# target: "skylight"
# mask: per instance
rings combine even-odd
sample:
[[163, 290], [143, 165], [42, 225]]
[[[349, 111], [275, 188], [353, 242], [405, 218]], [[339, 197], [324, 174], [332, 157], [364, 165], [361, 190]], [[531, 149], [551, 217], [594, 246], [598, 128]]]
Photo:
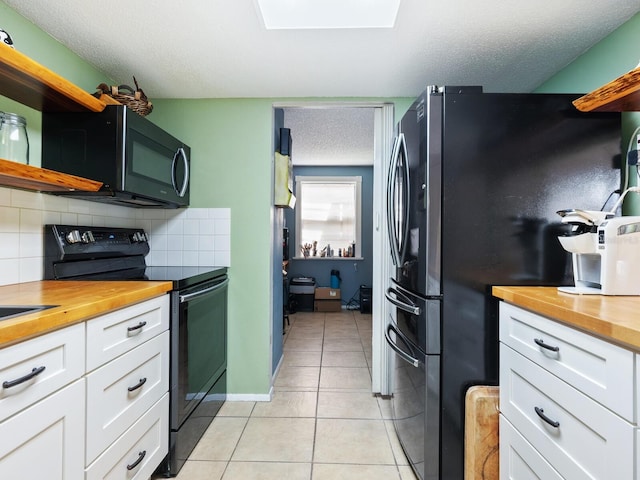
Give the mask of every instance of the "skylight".
[[401, 0], [255, 0], [260, 13], [267, 29], [341, 29], [364, 28], [393, 28]]

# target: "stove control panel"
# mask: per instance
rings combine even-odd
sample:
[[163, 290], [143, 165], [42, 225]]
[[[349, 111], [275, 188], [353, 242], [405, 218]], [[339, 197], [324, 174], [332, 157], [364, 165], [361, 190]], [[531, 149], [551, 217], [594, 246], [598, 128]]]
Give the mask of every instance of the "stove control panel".
[[87, 226], [45, 225], [45, 256], [56, 261], [111, 257], [124, 257], [138, 255], [146, 255], [149, 251], [149, 238], [143, 229], [133, 228], [118, 228]]

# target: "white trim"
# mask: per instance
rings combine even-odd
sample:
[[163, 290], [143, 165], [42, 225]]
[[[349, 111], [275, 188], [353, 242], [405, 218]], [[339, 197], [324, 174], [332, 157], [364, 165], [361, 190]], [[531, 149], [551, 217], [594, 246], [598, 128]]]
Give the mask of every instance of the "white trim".
[[390, 247], [386, 230], [386, 191], [387, 173], [389, 166], [394, 133], [394, 104], [385, 104], [375, 110], [374, 124], [375, 132], [374, 158], [373, 213], [373, 256], [374, 260], [372, 274], [372, 392], [390, 396], [392, 392], [392, 377], [391, 373], [392, 357], [390, 350], [386, 344], [384, 333], [388, 318], [396, 316], [394, 311], [385, 300], [385, 290], [394, 268], [389, 253]]
[[272, 399], [273, 391], [272, 387], [268, 394], [227, 394], [226, 399], [228, 401], [244, 401], [251, 402], [249, 401], [256, 402], [270, 402]]

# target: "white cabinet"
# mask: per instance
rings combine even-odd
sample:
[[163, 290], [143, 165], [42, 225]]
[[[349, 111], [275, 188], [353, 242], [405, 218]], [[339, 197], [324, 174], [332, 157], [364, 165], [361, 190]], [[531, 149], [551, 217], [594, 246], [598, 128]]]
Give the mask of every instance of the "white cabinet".
[[169, 303], [168, 294], [106, 314], [87, 322], [87, 371], [91, 371], [121, 355], [161, 333], [169, 329]]
[[142, 478], [148, 472], [147, 477], [152, 473], [168, 452], [169, 327], [169, 296], [165, 295], [94, 319], [87, 323], [87, 395], [86, 456], [87, 478], [123, 479]]
[[0, 421], [30, 405], [77, 379], [84, 375], [84, 355], [85, 335], [84, 324], [78, 324], [10, 346], [0, 350]]
[[169, 406], [169, 396], [167, 392], [161, 399], [138, 420], [87, 469], [86, 480], [147, 480], [167, 454], [167, 441]]
[[84, 324], [78, 324], [0, 350], [0, 470], [2, 478], [25, 480], [44, 478], [56, 480], [79, 480], [83, 478], [84, 438], [84, 378], [84, 349], [85, 335]]
[[80, 379], [0, 423], [0, 470], [2, 478], [14, 480], [32, 480], [36, 479], [59, 480], [83, 480], [84, 461], [84, 380]]
[[164, 333], [139, 346], [87, 375], [87, 444], [86, 455], [88, 464], [121, 435], [161, 398], [168, 391], [169, 341], [169, 334], [166, 330]]
[[147, 480], [168, 452], [169, 318], [169, 295], [164, 295], [0, 350], [0, 477], [15, 480], [67, 480], [98, 479]]
[[614, 478], [633, 478], [635, 470], [635, 442], [634, 353], [587, 334], [511, 305], [502, 303], [500, 313], [500, 409], [501, 413], [500, 462], [501, 479], [536, 478], [586, 478], [606, 480]]

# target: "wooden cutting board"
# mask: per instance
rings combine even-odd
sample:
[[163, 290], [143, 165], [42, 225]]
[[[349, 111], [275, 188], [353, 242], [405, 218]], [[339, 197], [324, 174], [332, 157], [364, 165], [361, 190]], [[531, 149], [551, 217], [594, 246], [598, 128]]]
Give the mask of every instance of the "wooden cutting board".
[[499, 386], [473, 386], [466, 392], [465, 403], [465, 480], [499, 480], [499, 419], [498, 415], [499, 401]]

